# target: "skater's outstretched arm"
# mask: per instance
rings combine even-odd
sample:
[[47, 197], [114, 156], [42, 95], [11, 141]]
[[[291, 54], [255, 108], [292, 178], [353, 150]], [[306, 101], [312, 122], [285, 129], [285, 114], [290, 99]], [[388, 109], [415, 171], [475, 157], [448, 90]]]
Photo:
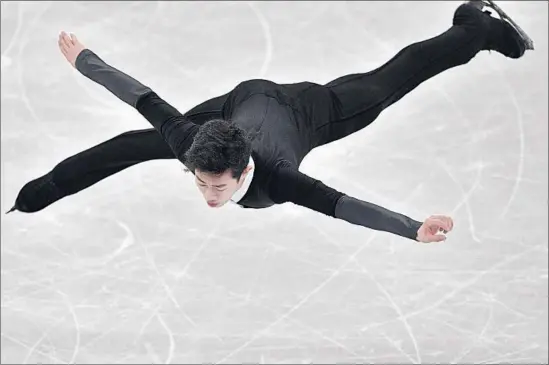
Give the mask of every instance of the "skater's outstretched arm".
[[344, 220], [350, 223], [380, 231], [384, 231], [417, 241], [426, 243], [443, 241], [446, 237], [438, 233], [446, 233], [452, 230], [453, 224], [451, 217], [439, 216], [431, 216], [422, 223], [404, 215], [389, 210], [380, 206], [345, 195], [327, 186], [320, 181], [312, 178], [300, 172], [295, 168], [282, 161], [275, 172], [269, 190], [270, 195], [274, 202], [279, 204], [289, 202], [306, 207], [335, 218]]
[[73, 35], [61, 32], [58, 43], [61, 51], [65, 57], [78, 71], [91, 80], [103, 86], [121, 100], [132, 107], [137, 109], [162, 136], [179, 160], [183, 161], [183, 155], [192, 143], [194, 136], [198, 130], [199, 126], [189, 121], [176, 109], [167, 103], [149, 88], [130, 76], [104, 62], [99, 56], [87, 48]]

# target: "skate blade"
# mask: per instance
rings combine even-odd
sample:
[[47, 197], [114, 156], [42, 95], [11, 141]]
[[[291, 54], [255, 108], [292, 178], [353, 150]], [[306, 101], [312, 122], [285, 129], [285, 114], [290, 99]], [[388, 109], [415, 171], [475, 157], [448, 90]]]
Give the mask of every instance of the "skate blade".
[[523, 40], [527, 48], [525, 49], [534, 50], [534, 45], [533, 41], [522, 28], [507, 15], [499, 6], [495, 4], [493, 0], [484, 0], [486, 6], [491, 8], [498, 13], [501, 19], [506, 21], [510, 23], [513, 27], [519, 34]]

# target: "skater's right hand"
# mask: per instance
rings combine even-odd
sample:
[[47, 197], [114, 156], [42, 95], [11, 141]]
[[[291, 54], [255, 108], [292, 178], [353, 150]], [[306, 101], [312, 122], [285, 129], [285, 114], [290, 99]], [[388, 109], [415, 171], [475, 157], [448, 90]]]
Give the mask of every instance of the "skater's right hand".
[[75, 63], [78, 56], [85, 48], [78, 40], [74, 34], [69, 35], [64, 31], [62, 31], [59, 36], [58, 43], [60, 49], [63, 54], [67, 60], [72, 66], [76, 68]]

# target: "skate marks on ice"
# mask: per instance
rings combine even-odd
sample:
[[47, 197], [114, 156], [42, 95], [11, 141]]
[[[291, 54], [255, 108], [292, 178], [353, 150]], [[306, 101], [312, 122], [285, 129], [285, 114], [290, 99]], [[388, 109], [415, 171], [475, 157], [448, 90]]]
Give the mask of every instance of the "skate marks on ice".
[[[340, 190], [420, 219], [441, 212], [453, 216], [457, 227], [444, 245], [415, 245], [403, 239], [354, 227], [290, 205], [254, 212], [233, 207], [213, 212], [204, 206], [188, 174], [172, 161], [159, 161], [133, 167], [35, 215], [14, 214], [2, 217], [2, 363], [80, 363], [115, 362], [190, 363], [203, 362], [316, 363], [320, 362], [477, 363], [547, 362], [547, 89], [541, 80], [547, 80], [547, 5], [540, 2], [505, 2], [505, 9], [536, 42], [536, 51], [515, 62], [493, 54], [481, 54], [472, 63], [426, 83], [387, 111], [365, 131], [311, 153], [301, 170]], [[149, 127], [140, 116], [70, 68], [56, 49], [58, 30], [70, 30], [113, 65], [148, 84], [182, 110], [228, 90], [244, 79], [267, 78], [282, 82], [308, 80], [324, 83], [344, 73], [362, 72], [379, 66], [405, 45], [446, 29], [454, 3], [416, 2], [412, 8], [404, 2], [336, 2], [281, 4], [265, 2], [45, 3], [2, 3], [2, 197], [8, 206], [23, 183], [42, 174], [64, 158], [125, 131]], [[438, 14], [428, 23], [416, 20], [426, 11]]]

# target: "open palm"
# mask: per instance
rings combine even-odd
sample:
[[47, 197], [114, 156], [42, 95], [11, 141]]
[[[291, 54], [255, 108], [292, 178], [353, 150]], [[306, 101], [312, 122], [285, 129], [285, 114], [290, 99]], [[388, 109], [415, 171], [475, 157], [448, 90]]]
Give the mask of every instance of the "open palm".
[[70, 35], [63, 31], [59, 34], [58, 44], [60, 49], [63, 54], [69, 63], [76, 68], [75, 63], [78, 56], [85, 48], [78, 40], [74, 34]]

